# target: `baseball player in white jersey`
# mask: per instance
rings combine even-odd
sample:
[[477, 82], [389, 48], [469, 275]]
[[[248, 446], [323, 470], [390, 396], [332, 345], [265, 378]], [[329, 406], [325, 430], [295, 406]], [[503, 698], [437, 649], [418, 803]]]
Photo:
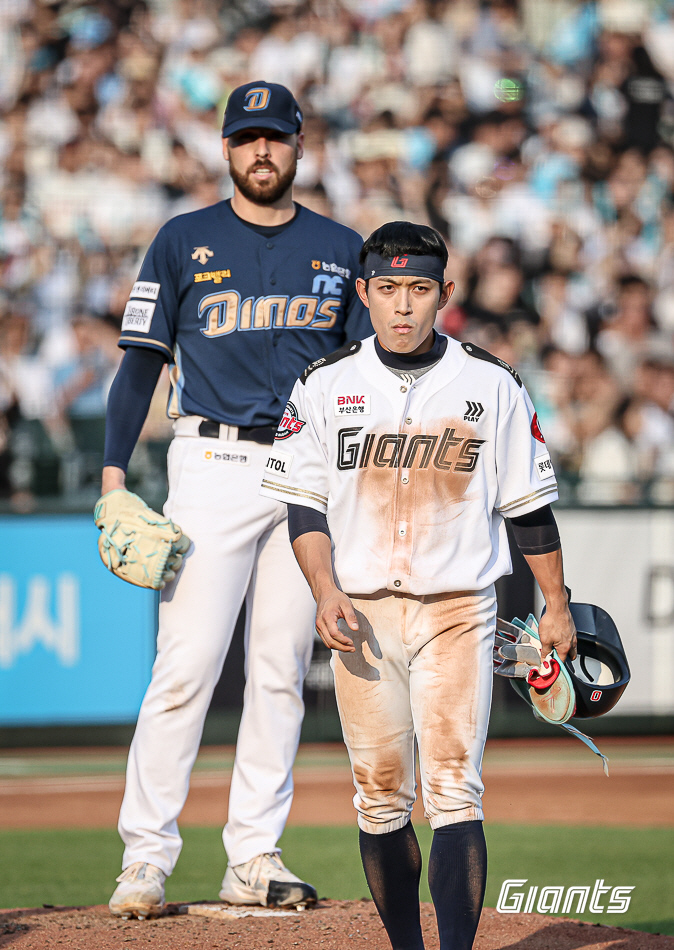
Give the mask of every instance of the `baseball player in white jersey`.
[[[137, 513], [134, 523], [169, 532], [174, 549], [156, 586], [161, 587], [157, 656], [131, 747], [119, 827], [125, 846], [123, 869], [109, 907], [116, 916], [157, 916], [164, 906], [164, 879], [174, 868], [182, 846], [177, 820], [184, 804], [207, 710], [227, 653], [242, 602], [246, 609], [246, 684], [224, 838], [229, 862], [219, 895], [229, 903], [283, 905], [315, 902], [316, 890], [284, 866], [278, 845], [293, 799], [292, 771], [303, 715], [302, 687], [313, 649], [313, 599], [289, 546], [285, 505], [259, 496], [260, 478], [293, 382], [304, 366], [348, 340], [371, 334], [370, 320], [355, 290], [362, 239], [353, 231], [292, 202], [292, 183], [302, 150], [302, 113], [290, 90], [277, 84], [253, 81], [233, 91], [227, 103], [222, 145], [234, 185], [233, 199], [172, 219], [160, 230], [146, 256], [125, 311], [120, 344], [126, 352], [108, 399], [103, 495], [96, 509], [101, 551], [112, 571], [125, 553], [132, 522], [120, 532], [119, 506]], [[169, 407], [176, 435], [168, 453], [169, 494], [163, 519], [125, 489], [125, 470], [145, 417], [163, 364], [171, 363], [172, 392]], [[118, 572], [128, 580], [142, 548]], [[161, 569], [151, 560], [139, 566], [150, 576]], [[180, 541], [181, 532], [193, 542], [190, 551]]]
[[442, 336], [432, 329], [437, 310], [446, 304], [454, 285], [443, 278], [448, 255], [441, 237], [431, 228], [396, 221], [375, 231], [361, 250], [364, 278], [356, 283], [377, 335], [348, 345], [309, 366], [295, 385], [285, 414], [293, 429], [280, 429], [262, 481], [262, 494], [289, 503], [289, 526], [294, 549], [317, 603], [316, 627], [332, 650], [338, 706], [353, 773], [363, 866], [377, 907], [395, 950], [423, 949], [418, 894], [421, 860], [410, 817], [415, 795], [415, 742], [418, 749], [424, 808], [435, 832], [428, 871], [442, 948], [456, 950], [472, 947], [482, 904], [486, 876], [481, 769], [491, 701], [493, 639], [496, 619], [495, 580], [512, 569], [504, 517], [512, 518], [516, 536], [548, 604], [540, 628], [543, 657], [556, 648], [561, 660], [575, 652], [575, 631], [564, 586], [559, 537], [549, 504], [558, 497], [555, 477], [531, 401], [514, 369], [477, 347]]

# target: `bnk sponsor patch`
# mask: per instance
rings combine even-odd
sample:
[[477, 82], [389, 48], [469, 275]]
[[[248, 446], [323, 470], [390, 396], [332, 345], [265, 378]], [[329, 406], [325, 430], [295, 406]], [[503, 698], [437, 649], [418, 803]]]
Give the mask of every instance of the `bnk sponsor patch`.
[[534, 458], [534, 463], [537, 475], [540, 480], [545, 480], [554, 476], [554, 469], [549, 455], [547, 452]]
[[288, 478], [294, 457], [292, 454], [276, 450], [271, 452], [266, 464], [265, 469], [266, 473], [277, 477]]
[[123, 317], [122, 326], [122, 331], [134, 331], [146, 333], [149, 332], [156, 304], [143, 302], [135, 300], [129, 300], [126, 305]]
[[336, 395], [334, 398], [334, 410], [335, 416], [347, 416], [370, 415], [370, 404], [371, 396], [368, 394], [346, 394], [344, 395]]
[[157, 300], [160, 288], [160, 283], [145, 281], [136, 281], [133, 286], [130, 297], [135, 298], [140, 298], [152, 300]]
[[224, 450], [204, 449], [203, 454], [203, 460], [210, 462], [221, 462], [247, 466], [250, 465], [250, 457], [248, 453], [242, 452]]

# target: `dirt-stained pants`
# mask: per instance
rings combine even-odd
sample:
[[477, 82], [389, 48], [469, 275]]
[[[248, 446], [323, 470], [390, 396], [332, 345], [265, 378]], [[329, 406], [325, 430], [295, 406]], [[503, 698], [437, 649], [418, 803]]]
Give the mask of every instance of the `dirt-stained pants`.
[[405, 826], [416, 798], [415, 765], [415, 738], [418, 746], [424, 813], [434, 828], [465, 820], [483, 819], [481, 765], [489, 718], [492, 689], [492, 653], [496, 614], [494, 586], [482, 591], [419, 596], [381, 591], [371, 595], [350, 596], [360, 623], [360, 631], [352, 635], [357, 652], [350, 654], [333, 651], [332, 661], [340, 719], [352, 766], [359, 828], [368, 833], [383, 834]]

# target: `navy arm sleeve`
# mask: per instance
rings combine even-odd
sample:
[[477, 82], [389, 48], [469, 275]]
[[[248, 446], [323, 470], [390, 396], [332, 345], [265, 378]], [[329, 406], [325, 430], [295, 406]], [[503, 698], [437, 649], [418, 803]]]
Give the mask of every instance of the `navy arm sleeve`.
[[526, 514], [511, 519], [513, 534], [516, 542], [523, 555], [538, 555], [552, 552], [561, 548], [560, 538], [557, 525], [550, 505], [546, 505]]
[[316, 510], [302, 505], [288, 504], [288, 527], [291, 544], [299, 537], [304, 534], [317, 531], [325, 534], [329, 537], [331, 537], [327, 521], [326, 515]]
[[114, 466], [126, 470], [132, 453], [144, 424], [155, 388], [166, 359], [162, 353], [145, 347], [133, 347], [126, 351], [109, 392], [106, 415], [104, 466]]

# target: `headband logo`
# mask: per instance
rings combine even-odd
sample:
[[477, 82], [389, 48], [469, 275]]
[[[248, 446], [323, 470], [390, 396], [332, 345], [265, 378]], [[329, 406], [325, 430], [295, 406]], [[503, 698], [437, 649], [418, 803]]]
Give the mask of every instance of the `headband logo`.
[[269, 103], [271, 93], [267, 87], [255, 87], [247, 92], [244, 98], [244, 103], [243, 107], [245, 111], [257, 111], [265, 109]]
[[409, 260], [408, 256], [395, 256], [392, 260], [390, 266], [396, 268], [403, 268], [407, 266]]

